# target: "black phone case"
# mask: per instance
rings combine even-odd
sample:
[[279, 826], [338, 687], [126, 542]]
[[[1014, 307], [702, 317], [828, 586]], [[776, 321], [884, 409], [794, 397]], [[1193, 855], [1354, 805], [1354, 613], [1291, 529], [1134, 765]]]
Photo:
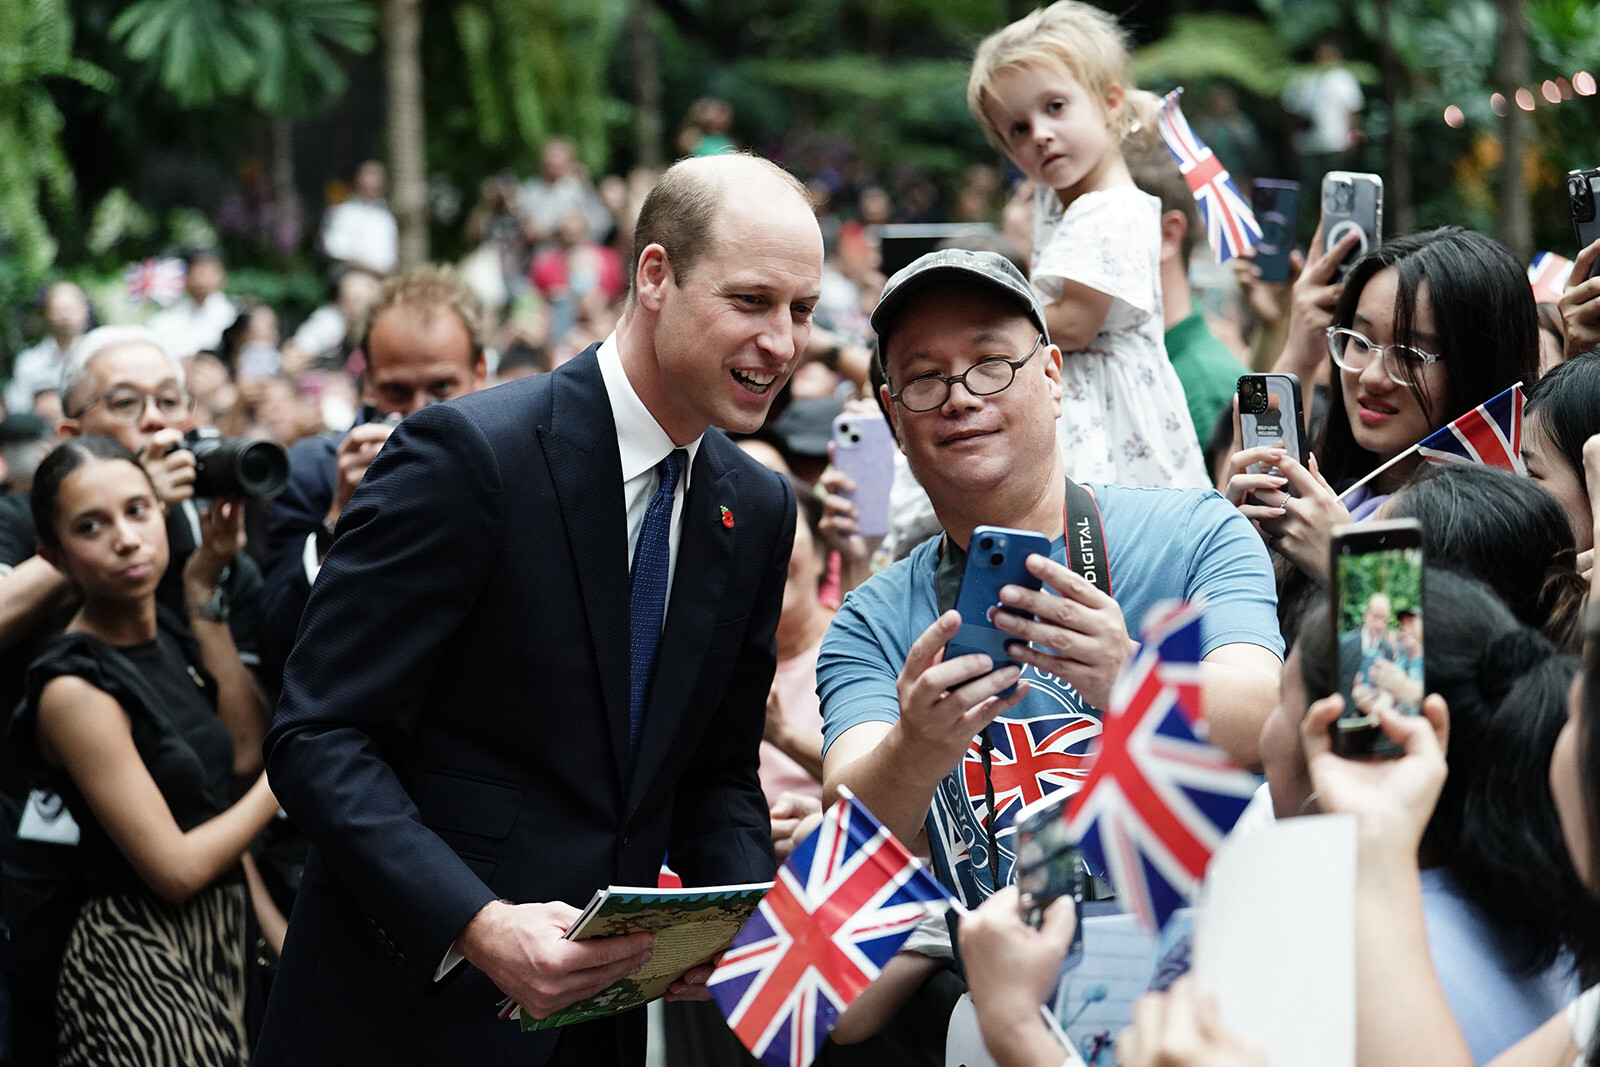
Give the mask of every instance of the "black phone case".
[[1252, 190], [1252, 208], [1262, 229], [1262, 236], [1255, 246], [1253, 261], [1259, 270], [1262, 282], [1287, 283], [1290, 273], [1290, 253], [1295, 244], [1298, 222], [1299, 186], [1297, 182], [1258, 178]]

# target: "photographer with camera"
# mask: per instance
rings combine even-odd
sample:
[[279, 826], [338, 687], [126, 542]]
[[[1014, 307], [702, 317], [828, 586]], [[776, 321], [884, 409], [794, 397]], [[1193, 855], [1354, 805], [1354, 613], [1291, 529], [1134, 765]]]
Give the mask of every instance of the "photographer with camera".
[[[226, 569], [210, 599], [190, 609], [185, 599], [181, 572], [200, 541], [200, 516], [195, 504], [195, 454], [180, 446], [192, 422], [193, 404], [181, 363], [166, 352], [148, 329], [131, 326], [100, 327], [83, 336], [69, 354], [59, 388], [65, 416], [58, 430], [63, 437], [100, 436], [112, 438], [139, 458], [163, 507], [172, 563], [156, 591], [157, 600], [182, 616], [227, 622], [242, 663], [255, 665], [261, 585], [260, 569], [242, 553]], [[77, 829], [68, 818], [26, 818], [28, 805], [39, 807], [41, 798], [27, 794], [7, 764], [0, 780], [0, 841], [4, 842], [3, 904], [11, 935], [8, 974], [16, 1001], [13, 1008], [18, 1052], [52, 1049], [55, 1041], [54, 976], [73, 911]], [[10, 709], [22, 698], [26, 667], [78, 607], [64, 575], [37, 553], [37, 534], [27, 508], [0, 508], [0, 700]], [[232, 773], [243, 777], [260, 769], [265, 720], [260, 714], [232, 715], [220, 715], [233, 740]], [[256, 707], [249, 701], [236, 701], [225, 707]]]
[[289, 487], [275, 500], [268, 526], [268, 559], [262, 630], [262, 676], [271, 690], [277, 689], [311, 588], [340, 516], [365, 473], [400, 419], [426, 406], [477, 391], [488, 383], [483, 347], [481, 303], [452, 271], [423, 265], [386, 280], [372, 302], [360, 334], [359, 351], [365, 359], [363, 405], [352, 428], [342, 437], [310, 437], [289, 449]]

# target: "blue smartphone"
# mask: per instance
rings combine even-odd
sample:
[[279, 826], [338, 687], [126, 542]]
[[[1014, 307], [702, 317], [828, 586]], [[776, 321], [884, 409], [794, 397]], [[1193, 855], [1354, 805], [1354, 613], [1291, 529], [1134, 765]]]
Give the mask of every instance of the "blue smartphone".
[[989, 620], [989, 609], [995, 608], [1030, 617], [1025, 613], [1001, 604], [998, 591], [1006, 585], [1016, 585], [1038, 591], [1043, 582], [1025, 569], [1028, 556], [1035, 553], [1049, 557], [1050, 540], [1038, 532], [979, 525], [973, 532], [969, 543], [966, 564], [955, 606], [962, 618], [962, 626], [946, 648], [945, 659], [972, 653], [982, 653], [991, 657], [995, 670], [1017, 662], [1007, 654], [1006, 645], [1019, 639], [995, 627]]

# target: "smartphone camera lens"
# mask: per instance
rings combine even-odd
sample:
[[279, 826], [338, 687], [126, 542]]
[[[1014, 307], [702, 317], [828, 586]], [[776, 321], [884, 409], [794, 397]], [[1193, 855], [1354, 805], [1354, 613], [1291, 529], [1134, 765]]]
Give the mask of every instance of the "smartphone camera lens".
[[985, 537], [980, 540], [979, 546], [981, 551], [988, 552], [992, 550], [994, 546], [993, 538]]
[[991, 555], [990, 559], [991, 565], [997, 567], [1003, 564], [1005, 558], [1003, 554], [996, 552]]

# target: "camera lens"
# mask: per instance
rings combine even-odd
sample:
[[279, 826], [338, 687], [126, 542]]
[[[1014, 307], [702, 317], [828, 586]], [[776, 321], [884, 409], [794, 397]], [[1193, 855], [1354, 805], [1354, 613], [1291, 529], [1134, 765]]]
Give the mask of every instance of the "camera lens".
[[1005, 558], [1003, 554], [997, 552], [991, 555], [990, 560], [992, 566], [998, 567], [1003, 563]]
[[858, 433], [852, 433], [849, 437], [850, 444], [859, 444], [861, 440], [861, 435]]
[[986, 552], [991, 550], [994, 544], [993, 539], [989, 537], [985, 537], [980, 540], [979, 544], [980, 550]]

